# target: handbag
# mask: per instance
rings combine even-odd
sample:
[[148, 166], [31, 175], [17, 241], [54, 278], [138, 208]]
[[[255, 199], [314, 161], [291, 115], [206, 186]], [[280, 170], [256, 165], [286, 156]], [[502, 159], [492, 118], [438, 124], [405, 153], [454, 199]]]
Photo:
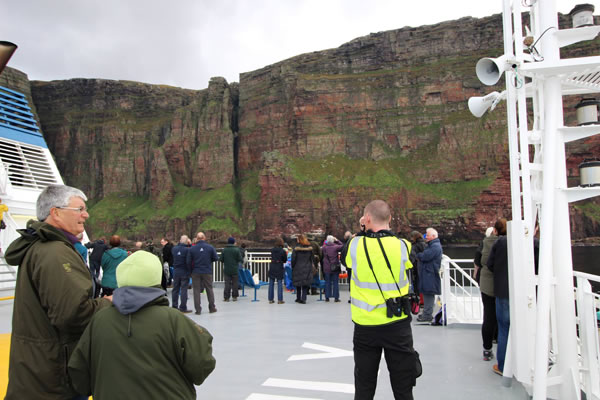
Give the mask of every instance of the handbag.
[[[338, 257], [336, 255], [334, 263], [333, 261], [332, 263], [330, 259], [330, 269], [331, 273], [341, 272], [341, 264]], [[329, 256], [328, 257], [329, 259]]]

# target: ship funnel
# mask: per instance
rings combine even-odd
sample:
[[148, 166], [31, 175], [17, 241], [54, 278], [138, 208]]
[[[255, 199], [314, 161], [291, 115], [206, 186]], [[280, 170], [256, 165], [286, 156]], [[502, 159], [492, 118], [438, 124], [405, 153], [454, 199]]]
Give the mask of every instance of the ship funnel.
[[18, 46], [13, 43], [5, 41], [0, 41], [0, 72], [1, 74], [6, 65], [14, 52], [17, 48]]

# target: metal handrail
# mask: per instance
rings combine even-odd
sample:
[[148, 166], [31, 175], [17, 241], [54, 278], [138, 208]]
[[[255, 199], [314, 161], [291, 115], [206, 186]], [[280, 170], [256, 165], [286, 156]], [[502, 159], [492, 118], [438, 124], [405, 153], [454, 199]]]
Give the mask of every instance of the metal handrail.
[[[473, 259], [452, 259], [446, 255], [442, 255], [442, 265], [443, 269], [441, 270], [443, 282], [442, 287], [442, 311], [447, 324], [458, 323], [477, 324], [481, 324], [482, 320], [479, 316], [483, 307], [479, 291], [479, 285], [471, 276], [470, 272], [458, 265], [458, 263], [473, 263]], [[462, 282], [457, 278], [462, 277]], [[465, 288], [470, 286], [471, 290]], [[469, 285], [464, 285], [466, 281]], [[475, 314], [478, 317], [474, 318]]]

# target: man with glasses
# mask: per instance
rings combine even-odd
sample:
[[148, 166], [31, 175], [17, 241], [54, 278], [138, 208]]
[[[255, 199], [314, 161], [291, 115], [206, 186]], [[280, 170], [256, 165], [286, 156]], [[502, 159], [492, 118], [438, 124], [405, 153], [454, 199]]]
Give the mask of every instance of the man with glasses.
[[78, 234], [83, 233], [85, 222], [89, 216], [85, 203], [87, 199], [82, 191], [65, 185], [50, 185], [43, 190], [36, 203], [38, 221], [30, 220], [26, 229], [19, 230], [21, 237], [15, 240], [6, 251], [7, 264], [20, 266], [16, 284], [13, 314], [9, 369], [9, 382], [5, 399], [81, 399], [70, 386], [66, 368], [70, 356], [92, 316], [97, 311], [111, 304], [112, 297], [94, 298], [91, 273], [74, 247]]

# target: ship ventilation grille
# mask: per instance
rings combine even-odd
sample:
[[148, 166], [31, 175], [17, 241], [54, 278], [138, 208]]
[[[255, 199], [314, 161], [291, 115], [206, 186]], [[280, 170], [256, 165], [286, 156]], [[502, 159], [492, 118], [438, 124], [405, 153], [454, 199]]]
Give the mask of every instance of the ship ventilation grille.
[[51, 184], [59, 183], [55, 177], [54, 172], [48, 159], [49, 153], [40, 147], [29, 145], [19, 142], [15, 142], [0, 138], [0, 158], [2, 162], [2, 166], [7, 173], [10, 182], [13, 186], [27, 188], [42, 189]]

